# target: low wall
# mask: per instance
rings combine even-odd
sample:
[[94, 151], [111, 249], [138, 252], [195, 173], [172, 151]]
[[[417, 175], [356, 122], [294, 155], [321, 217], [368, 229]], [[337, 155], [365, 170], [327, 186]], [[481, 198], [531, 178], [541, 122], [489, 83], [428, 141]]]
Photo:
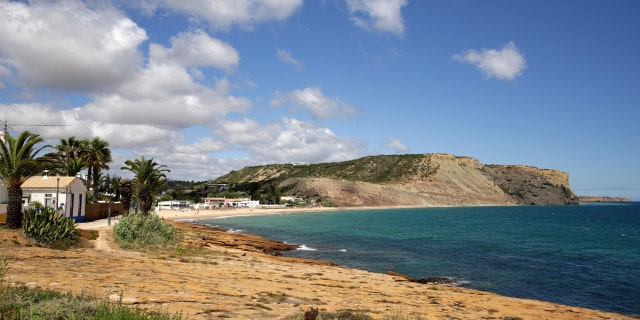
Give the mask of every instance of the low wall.
[[122, 203], [116, 202], [118, 203], [97, 203], [87, 204], [85, 209], [85, 213], [84, 222], [88, 222], [108, 218], [110, 209], [111, 217], [113, 217], [122, 214]]

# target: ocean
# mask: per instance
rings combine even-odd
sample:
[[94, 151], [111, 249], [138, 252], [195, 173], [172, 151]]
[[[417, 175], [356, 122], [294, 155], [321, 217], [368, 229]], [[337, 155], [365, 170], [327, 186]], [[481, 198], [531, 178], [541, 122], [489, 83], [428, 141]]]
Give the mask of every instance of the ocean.
[[507, 296], [542, 300], [564, 304], [640, 316], [640, 203], [616, 203], [612, 204], [587, 204], [572, 206], [469, 207], [363, 210], [271, 215], [204, 220], [198, 222], [239, 232], [255, 234], [290, 243], [302, 245], [301, 249], [284, 253], [289, 256], [332, 261], [344, 266], [378, 272], [393, 271], [418, 278], [435, 276], [457, 278], [463, 287], [488, 291]]

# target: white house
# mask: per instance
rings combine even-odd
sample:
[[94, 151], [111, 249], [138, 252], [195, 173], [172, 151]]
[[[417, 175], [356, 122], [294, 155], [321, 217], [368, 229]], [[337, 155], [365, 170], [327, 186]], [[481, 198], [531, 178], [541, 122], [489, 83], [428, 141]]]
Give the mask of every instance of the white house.
[[21, 186], [23, 193], [23, 206], [27, 206], [31, 202], [37, 201], [46, 207], [59, 207], [60, 213], [68, 217], [74, 218], [77, 222], [81, 222], [85, 220], [86, 194], [87, 190], [83, 182], [78, 177], [60, 176], [36, 176], [28, 178]]

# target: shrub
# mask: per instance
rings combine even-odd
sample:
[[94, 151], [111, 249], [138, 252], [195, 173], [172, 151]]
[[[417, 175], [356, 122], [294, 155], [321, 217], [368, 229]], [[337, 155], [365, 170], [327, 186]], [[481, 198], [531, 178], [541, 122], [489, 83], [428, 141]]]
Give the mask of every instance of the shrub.
[[57, 242], [77, 241], [78, 237], [75, 227], [75, 221], [58, 213], [56, 209], [50, 208], [43, 208], [41, 209], [29, 209], [25, 211], [25, 218], [23, 224], [23, 230], [26, 237], [30, 238], [39, 243], [44, 244], [53, 244]]
[[120, 220], [114, 227], [114, 238], [119, 245], [124, 248], [131, 248], [137, 246], [156, 245], [154, 246], [168, 245], [173, 243], [175, 238], [175, 228], [162, 220], [157, 214], [151, 213], [146, 216], [139, 213], [132, 213], [120, 219]]
[[0, 262], [0, 281], [2, 281], [2, 280], [8, 271], [9, 270], [8, 263], [5, 255]]
[[96, 297], [81, 295], [76, 295], [37, 288], [32, 289], [24, 286], [18, 287], [9, 286], [0, 288], [0, 319], [30, 320], [35, 319], [72, 319], [105, 320], [121, 319], [132, 320], [177, 320], [182, 319], [181, 314], [172, 315], [167, 312], [148, 311], [138, 308], [128, 308], [121, 304], [109, 302]]

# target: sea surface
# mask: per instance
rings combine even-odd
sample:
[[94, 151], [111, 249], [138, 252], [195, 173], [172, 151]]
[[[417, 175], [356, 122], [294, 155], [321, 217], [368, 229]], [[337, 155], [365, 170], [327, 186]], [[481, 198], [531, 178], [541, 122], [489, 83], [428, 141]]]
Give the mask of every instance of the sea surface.
[[446, 208], [394, 209], [343, 211], [255, 216], [205, 220], [198, 222], [229, 229], [235, 232], [256, 234], [290, 243], [302, 245], [301, 249], [284, 253], [290, 256], [332, 261], [344, 266], [378, 272], [393, 271], [419, 278], [433, 276], [452, 277], [460, 280], [462, 286], [496, 293], [508, 296], [534, 299], [640, 316], [640, 203], [611, 204], [585, 204], [577, 206], [460, 207]]

